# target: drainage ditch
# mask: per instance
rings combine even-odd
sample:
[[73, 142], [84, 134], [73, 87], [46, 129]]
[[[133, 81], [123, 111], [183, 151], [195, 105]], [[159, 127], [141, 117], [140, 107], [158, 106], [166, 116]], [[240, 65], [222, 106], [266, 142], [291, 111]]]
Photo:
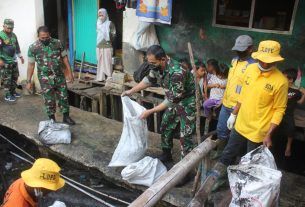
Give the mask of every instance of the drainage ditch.
[[[83, 185], [88, 186], [96, 191], [101, 192], [108, 196], [103, 196], [98, 193], [90, 191], [78, 185], [77, 186], [88, 192], [92, 195], [114, 206], [122, 207], [128, 205], [116, 200], [121, 200], [129, 203], [139, 196], [140, 192], [129, 191], [121, 187], [116, 186], [102, 178], [101, 174], [98, 170], [90, 169], [72, 161], [68, 160], [49, 151], [47, 152], [43, 152], [33, 143], [24, 136], [19, 134], [15, 131], [2, 126], [0, 126], [0, 133], [5, 137], [35, 158], [44, 157], [48, 154], [48, 158], [54, 160], [62, 168], [61, 173], [67, 177]], [[24, 170], [30, 168], [32, 165], [14, 155], [14, 153], [31, 161], [34, 161], [30, 158], [4, 139], [0, 138], [0, 203], [2, 203], [4, 195], [10, 184], [20, 177], [20, 173]], [[107, 206], [95, 200], [90, 197], [66, 184], [64, 188], [56, 192], [48, 194], [39, 205], [41, 207], [46, 207], [52, 204], [56, 200], [62, 201], [69, 207], [102, 207]], [[109, 196], [110, 196], [116, 199], [110, 199]]]

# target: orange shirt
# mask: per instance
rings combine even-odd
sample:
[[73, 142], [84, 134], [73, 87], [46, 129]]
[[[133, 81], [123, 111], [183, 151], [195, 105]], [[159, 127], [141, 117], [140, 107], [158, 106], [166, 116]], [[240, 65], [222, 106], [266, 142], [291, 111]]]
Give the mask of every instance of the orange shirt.
[[37, 207], [37, 203], [33, 201], [33, 200], [26, 190], [24, 182], [21, 177], [20, 179], [17, 180], [10, 186], [5, 195], [3, 205], [2, 203], [1, 207]]

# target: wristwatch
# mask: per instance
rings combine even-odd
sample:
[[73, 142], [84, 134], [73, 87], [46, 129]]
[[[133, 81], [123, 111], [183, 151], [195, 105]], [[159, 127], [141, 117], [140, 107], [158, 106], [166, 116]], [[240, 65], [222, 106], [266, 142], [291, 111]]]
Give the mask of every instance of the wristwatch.
[[31, 80], [26, 80], [26, 83], [29, 84], [31, 83]]

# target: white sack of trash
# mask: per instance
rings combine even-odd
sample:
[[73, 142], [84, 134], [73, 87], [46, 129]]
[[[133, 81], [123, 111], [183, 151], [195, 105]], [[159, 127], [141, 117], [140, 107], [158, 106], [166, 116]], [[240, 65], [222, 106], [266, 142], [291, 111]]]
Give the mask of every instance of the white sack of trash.
[[115, 150], [111, 160], [108, 166], [111, 167], [127, 166], [127, 165], [138, 161], [143, 158], [147, 149], [148, 130], [146, 120], [141, 120], [139, 117], [146, 109], [142, 106], [125, 95], [124, 97], [121, 97], [123, 108], [123, 129], [120, 140]]
[[71, 142], [71, 133], [69, 125], [62, 123], [57, 123], [52, 120], [48, 120], [46, 121], [41, 121], [39, 124], [38, 130], [39, 140], [44, 144], [50, 145], [55, 144], [70, 144]]
[[154, 159], [148, 156], [146, 156], [146, 157], [139, 161], [135, 163], [133, 163], [124, 168], [121, 173], [123, 180], [125, 180], [130, 183], [135, 184], [147, 186], [149, 187], [150, 186], [158, 180], [162, 175], [166, 174], [167, 170], [166, 168], [160, 160], [156, 158]]
[[230, 186], [232, 194], [232, 199], [229, 207], [249, 206], [254, 207], [261, 207], [278, 206], [278, 203], [282, 173], [276, 169], [276, 165], [273, 157], [271, 153], [267, 147], [261, 146], [256, 149], [250, 152], [243, 157], [238, 165], [228, 166], [228, 174]]

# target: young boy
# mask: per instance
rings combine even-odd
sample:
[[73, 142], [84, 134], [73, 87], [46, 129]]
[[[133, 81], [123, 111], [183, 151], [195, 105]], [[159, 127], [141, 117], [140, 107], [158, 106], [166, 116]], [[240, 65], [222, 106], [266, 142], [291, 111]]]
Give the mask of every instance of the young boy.
[[303, 88], [297, 89], [294, 83], [297, 77], [297, 70], [290, 68], [291, 69], [286, 69], [283, 73], [287, 78], [289, 83], [288, 96], [287, 108], [286, 109], [285, 114], [280, 125], [280, 128], [284, 130], [287, 137], [288, 138], [285, 151], [285, 157], [290, 157], [291, 155], [291, 148], [294, 135], [295, 128], [294, 117], [294, 111], [297, 105], [297, 104], [301, 104], [304, 102], [305, 98], [305, 89]]

